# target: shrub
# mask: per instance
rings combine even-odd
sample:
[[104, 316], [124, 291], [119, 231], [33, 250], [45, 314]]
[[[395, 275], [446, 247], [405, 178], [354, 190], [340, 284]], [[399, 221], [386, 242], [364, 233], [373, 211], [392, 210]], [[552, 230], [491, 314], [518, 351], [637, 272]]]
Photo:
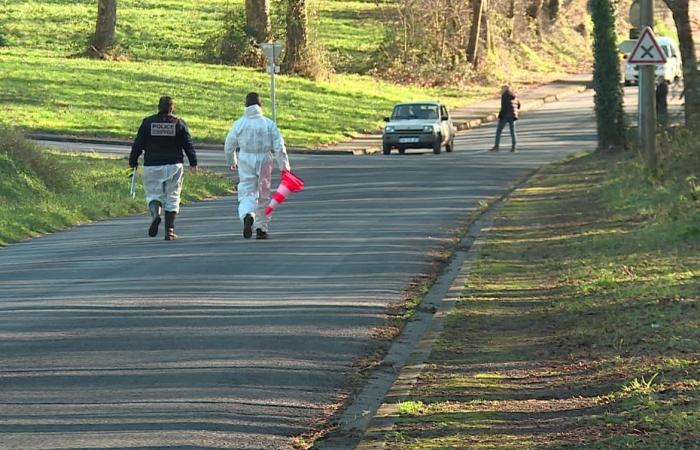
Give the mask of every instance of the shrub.
[[64, 170], [57, 164], [55, 159], [50, 158], [47, 154], [31, 142], [25, 139], [23, 135], [17, 131], [0, 125], [0, 153], [8, 156], [10, 161], [12, 161], [16, 170], [28, 172], [38, 177], [48, 188], [59, 191], [65, 188], [68, 182], [68, 178]]
[[245, 11], [243, 7], [232, 7], [225, 12], [222, 18], [222, 24], [217, 31], [208, 37], [204, 42], [202, 48], [202, 58], [204, 62], [212, 63], [258, 67], [262, 66], [264, 58], [260, 49], [256, 44], [254, 39], [246, 33]]
[[599, 149], [603, 150], [624, 145], [625, 141], [625, 120], [623, 106], [623, 91], [621, 85], [619, 54], [616, 47], [615, 10], [610, 0], [590, 0], [590, 5], [594, 27], [594, 70], [595, 108], [597, 121]]

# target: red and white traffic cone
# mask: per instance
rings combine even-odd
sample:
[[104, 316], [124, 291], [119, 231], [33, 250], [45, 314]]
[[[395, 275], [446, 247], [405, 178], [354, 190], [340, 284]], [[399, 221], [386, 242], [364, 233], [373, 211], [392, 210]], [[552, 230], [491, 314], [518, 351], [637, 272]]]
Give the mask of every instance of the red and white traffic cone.
[[304, 187], [304, 181], [288, 171], [284, 171], [281, 178], [281, 182], [276, 192], [272, 197], [271, 201], [265, 212], [266, 216], [270, 216], [275, 209], [286, 200], [287, 197], [293, 193], [301, 191]]

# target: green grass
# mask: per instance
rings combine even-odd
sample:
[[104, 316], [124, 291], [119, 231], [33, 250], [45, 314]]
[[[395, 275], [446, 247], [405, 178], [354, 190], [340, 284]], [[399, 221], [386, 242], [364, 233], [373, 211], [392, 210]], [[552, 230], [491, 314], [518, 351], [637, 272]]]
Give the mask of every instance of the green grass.
[[[117, 38], [119, 53], [136, 60], [179, 60], [200, 61], [203, 43], [222, 26], [224, 13], [231, 8], [242, 8], [244, 0], [185, 0], [174, 3], [166, 3], [153, 0], [119, 0], [118, 7]], [[0, 25], [9, 46], [52, 51], [63, 55], [76, 54], [83, 51], [89, 38], [94, 31], [96, 12], [96, 2], [92, 0], [54, 0], [50, 1], [24, 0], [3, 0]], [[383, 25], [371, 17], [377, 8], [374, 2], [335, 0], [317, 0], [310, 2], [312, 32], [320, 37], [322, 46], [328, 49], [338, 70], [355, 70], [357, 66], [348, 56], [358, 57], [365, 62], [378, 45], [382, 35]], [[273, 8], [272, 13], [278, 17], [282, 12]], [[279, 16], [273, 23], [282, 24]]]
[[[0, 246], [89, 221], [144, 212], [146, 208], [141, 186], [135, 200], [128, 196], [129, 183], [126, 159], [112, 159], [90, 154], [69, 154], [43, 151], [25, 141], [16, 133], [0, 127]], [[198, 175], [186, 175], [183, 202], [197, 201], [231, 192], [231, 183], [225, 177], [202, 170]]]
[[317, 0], [310, 3], [312, 8], [317, 11], [311, 22], [316, 24], [315, 28], [322, 45], [329, 54], [334, 68], [340, 72], [354, 72], [363, 73], [373, 68], [376, 54], [384, 39], [385, 27], [382, 21], [382, 11], [375, 1], [359, 0], [352, 1], [340, 0]]
[[496, 218], [491, 234], [466, 286], [463, 298], [451, 315], [422, 376], [405, 405], [397, 427], [387, 437], [395, 449], [657, 449], [697, 449], [700, 438], [700, 195], [696, 177], [700, 170], [700, 139], [686, 131], [677, 131], [660, 143], [661, 178], [651, 180], [634, 154], [609, 157], [595, 155], [552, 166], [523, 189], [516, 192]]
[[[7, 49], [0, 49], [0, 107], [4, 112], [0, 121], [25, 130], [92, 136], [133, 137], [143, 117], [154, 112], [159, 94], [167, 93], [174, 96], [177, 112], [188, 122], [196, 140], [222, 143], [232, 121], [242, 113], [242, 104], [245, 94], [251, 90], [258, 90], [266, 101], [269, 97], [269, 75], [251, 69], [183, 62], [130, 62], [96, 61], [81, 58], [65, 59], [51, 52]], [[389, 113], [394, 103], [412, 99], [440, 99], [451, 105], [461, 104], [472, 99], [490, 95], [492, 90], [483, 87], [464, 92], [448, 89], [428, 89], [394, 85], [359, 75], [335, 75], [327, 82], [313, 82], [296, 77], [278, 76], [278, 122], [289, 145], [310, 147], [342, 140], [359, 132], [380, 126], [382, 117]]]

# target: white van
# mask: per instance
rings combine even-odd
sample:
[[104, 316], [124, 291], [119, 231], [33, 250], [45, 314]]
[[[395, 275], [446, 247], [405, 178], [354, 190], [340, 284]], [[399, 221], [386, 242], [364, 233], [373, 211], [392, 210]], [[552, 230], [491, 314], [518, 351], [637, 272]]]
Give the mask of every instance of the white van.
[[[664, 64], [656, 65], [655, 72], [656, 78], [662, 76], [669, 81], [673, 81], [675, 77], [681, 79], [683, 74], [682, 67], [682, 62], [679, 48], [675, 41], [667, 37], [657, 37], [657, 40], [663, 51], [668, 61]], [[627, 87], [633, 84], [638, 84], [639, 74], [638, 66], [625, 62], [624, 82]], [[629, 57], [629, 53], [625, 53], [625, 60]], [[637, 41], [625, 41], [635, 43]]]

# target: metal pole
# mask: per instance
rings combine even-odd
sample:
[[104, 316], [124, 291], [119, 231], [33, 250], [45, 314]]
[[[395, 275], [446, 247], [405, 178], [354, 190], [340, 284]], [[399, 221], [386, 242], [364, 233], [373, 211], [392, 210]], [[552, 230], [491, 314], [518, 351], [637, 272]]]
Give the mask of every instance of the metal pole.
[[277, 57], [276, 52], [276, 48], [277, 47], [273, 46], [273, 56], [271, 64], [271, 96], [272, 114], [272, 118], [273, 122], [277, 123], [276, 112], [276, 82], [275, 78], [276, 66], [276, 61]]
[[277, 123], [276, 112], [276, 90], [275, 71], [275, 67], [273, 64], [272, 68], [271, 81], [271, 94], [272, 114], [272, 118], [273, 122]]
[[[647, 168], [655, 175], [657, 167], [656, 142], [656, 115], [655, 92], [655, 65], [640, 65], [640, 72], [639, 93], [640, 115], [638, 124], [640, 140], [640, 146], [645, 156]], [[641, 8], [641, 27], [653, 27], [654, 4], [653, 0], [641, 0], [640, 4]]]

